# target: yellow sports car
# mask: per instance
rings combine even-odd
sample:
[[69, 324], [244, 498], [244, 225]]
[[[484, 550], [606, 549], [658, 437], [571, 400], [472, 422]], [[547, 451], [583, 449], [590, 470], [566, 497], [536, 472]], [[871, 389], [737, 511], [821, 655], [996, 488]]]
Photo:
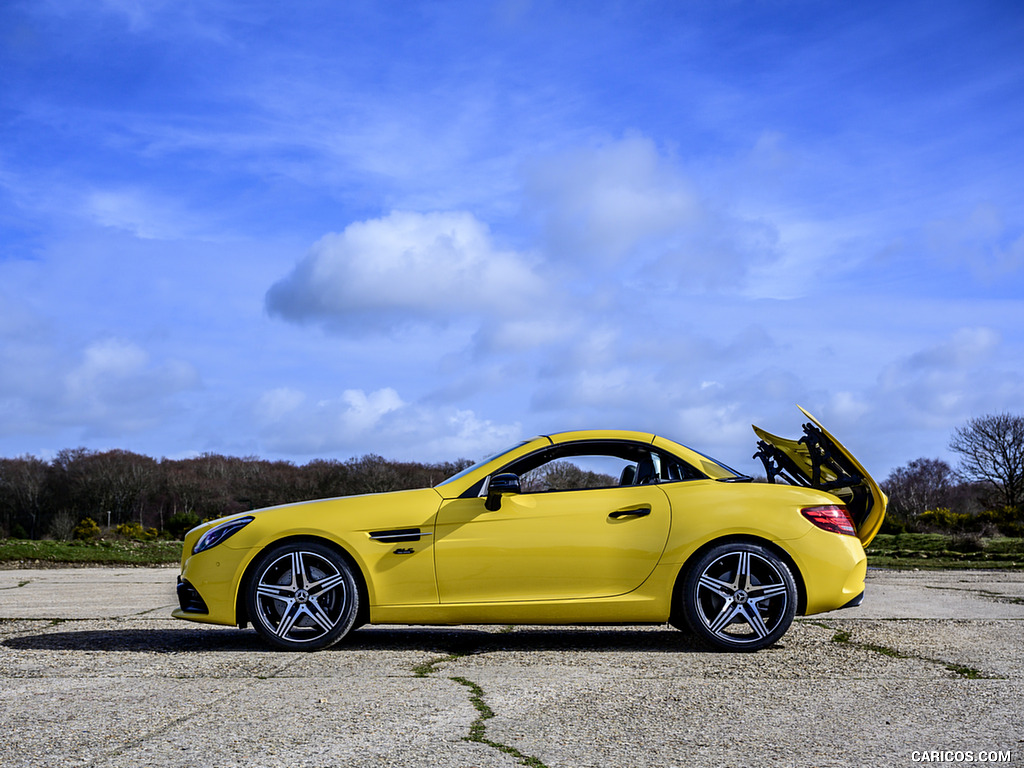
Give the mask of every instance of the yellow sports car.
[[863, 548], [880, 529], [887, 498], [855, 458], [804, 410], [809, 421], [800, 440], [785, 440], [754, 427], [769, 483], [757, 483], [709, 457], [660, 436], [628, 431], [579, 431], [535, 437], [473, 466], [432, 488], [304, 502], [221, 518], [194, 528], [185, 537], [174, 617], [223, 625], [253, 626], [271, 645], [292, 651], [329, 647], [361, 624], [610, 624], [671, 623], [711, 648], [752, 652], [776, 642], [798, 614], [807, 615], [859, 604], [863, 597], [866, 560]]

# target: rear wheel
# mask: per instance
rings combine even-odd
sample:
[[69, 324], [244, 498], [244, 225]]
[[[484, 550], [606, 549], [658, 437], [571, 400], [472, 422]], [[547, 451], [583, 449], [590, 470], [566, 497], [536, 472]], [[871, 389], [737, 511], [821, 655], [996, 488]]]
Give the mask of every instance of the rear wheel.
[[318, 650], [334, 644], [353, 628], [359, 607], [359, 596], [352, 568], [344, 557], [330, 547], [314, 542], [293, 542], [279, 545], [264, 552], [255, 563], [246, 593], [248, 615], [258, 633], [270, 644], [289, 650]]
[[685, 578], [680, 606], [686, 627], [704, 644], [716, 649], [738, 651], [755, 651], [773, 644], [787, 631], [794, 617], [797, 603], [797, 591], [794, 579], [788, 565], [767, 547], [748, 542], [732, 542], [713, 547], [691, 566]]

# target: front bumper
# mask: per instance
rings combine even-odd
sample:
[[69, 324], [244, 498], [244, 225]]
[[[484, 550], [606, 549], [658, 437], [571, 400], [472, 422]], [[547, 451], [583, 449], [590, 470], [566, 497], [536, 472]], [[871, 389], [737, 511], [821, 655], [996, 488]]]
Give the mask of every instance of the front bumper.
[[179, 575], [177, 579], [177, 585], [176, 589], [181, 613], [188, 614], [209, 614], [209, 608], [199, 592], [194, 586], [181, 576]]

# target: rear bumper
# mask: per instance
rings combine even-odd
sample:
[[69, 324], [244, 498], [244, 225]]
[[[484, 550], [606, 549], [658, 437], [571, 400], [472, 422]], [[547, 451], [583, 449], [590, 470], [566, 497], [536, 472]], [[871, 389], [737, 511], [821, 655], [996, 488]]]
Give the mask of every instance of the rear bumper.
[[862, 591], [861, 593], [840, 607], [839, 610], [856, 607], [862, 604], [866, 591]]
[[858, 605], [864, 598], [867, 560], [861, 542], [854, 536], [835, 534], [815, 528], [796, 541], [790, 542], [790, 551], [803, 578], [807, 600], [803, 615], [811, 615]]

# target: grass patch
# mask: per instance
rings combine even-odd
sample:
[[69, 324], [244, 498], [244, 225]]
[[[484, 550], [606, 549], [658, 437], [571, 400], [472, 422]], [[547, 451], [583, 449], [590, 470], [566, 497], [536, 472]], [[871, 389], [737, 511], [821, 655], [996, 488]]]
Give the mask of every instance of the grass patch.
[[22, 539], [2, 539], [0, 543], [0, 562], [19, 562], [33, 564], [129, 565], [158, 565], [173, 564], [180, 561], [182, 543], [173, 541], [142, 541], [120, 540], [77, 541], [28, 540]]
[[949, 670], [962, 677], [968, 679], [992, 679], [987, 675], [986, 675], [979, 670], [974, 668], [962, 665], [946, 663], [944, 666]]
[[437, 672], [438, 665], [444, 663], [452, 661], [466, 655], [463, 653], [452, 653], [447, 655], [434, 658], [413, 667], [412, 670], [416, 678], [425, 678]]
[[903, 568], [946, 569], [983, 568], [1002, 569], [1024, 569], [1024, 539], [1007, 537], [983, 538], [974, 536], [912, 533], [896, 534], [878, 534], [867, 549], [869, 564], [873, 566]]

